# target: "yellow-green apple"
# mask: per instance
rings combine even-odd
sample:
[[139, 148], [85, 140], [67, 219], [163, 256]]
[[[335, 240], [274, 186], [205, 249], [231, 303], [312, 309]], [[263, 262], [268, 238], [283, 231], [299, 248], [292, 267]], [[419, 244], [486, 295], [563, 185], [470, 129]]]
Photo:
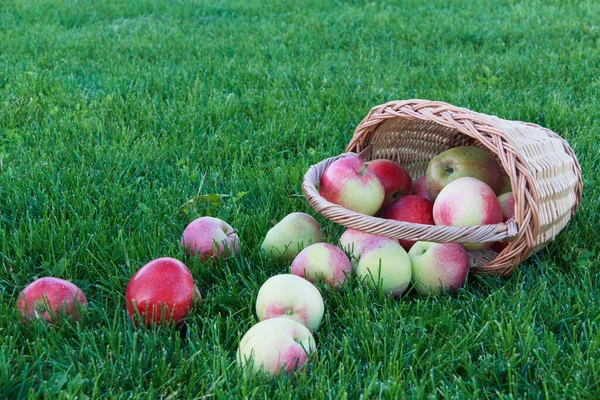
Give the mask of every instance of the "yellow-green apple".
[[[501, 223], [503, 219], [502, 210], [501, 206], [493, 190], [485, 183], [477, 179], [470, 177], [462, 177], [451, 182], [443, 188], [434, 202], [433, 211], [434, 220], [437, 225], [456, 226], [475, 226]], [[487, 248], [493, 243], [466, 243], [464, 245], [467, 250], [473, 250]]]
[[401, 295], [407, 288], [411, 280], [412, 269], [410, 259], [407, 253], [400, 245], [397, 240], [380, 236], [376, 236], [368, 238], [360, 244], [360, 252], [356, 269], [356, 273], [360, 280], [371, 287], [378, 287], [380, 284], [383, 293], [392, 295], [396, 297]]
[[302, 367], [308, 359], [311, 353], [316, 351], [315, 340], [310, 330], [300, 323], [294, 320], [280, 317], [266, 320], [259, 322], [253, 326], [245, 333], [240, 342], [237, 353], [237, 364], [243, 367], [251, 367], [252, 372], [262, 371], [270, 375], [277, 375], [283, 371], [288, 374]]
[[437, 243], [431, 242], [417, 241], [408, 253], [412, 266], [412, 282], [417, 292], [423, 295], [434, 294], [456, 290], [464, 285], [469, 269], [470, 263], [468, 254], [464, 246], [458, 243]]
[[[506, 222], [515, 216], [515, 201], [514, 196], [512, 192], [506, 192], [497, 197], [499, 201], [502, 209], [503, 217], [503, 221]], [[497, 242], [492, 245], [492, 250], [493, 250], [499, 253], [508, 246], [508, 242]]]
[[346, 156], [335, 161], [326, 168], [322, 175], [319, 185], [319, 193], [324, 199], [353, 211], [369, 215], [374, 215], [380, 208], [383, 203], [385, 196], [385, 192], [381, 183], [375, 174], [368, 165], [359, 156]]
[[[425, 198], [414, 195], [407, 195], [399, 198], [382, 209], [381, 218], [392, 219], [398, 221], [421, 224], [431, 225], [435, 224], [433, 217], [433, 205], [431, 201]], [[400, 239], [399, 242], [405, 250], [409, 250], [416, 241]]]
[[424, 175], [414, 180], [412, 184], [412, 194], [421, 197], [428, 199], [430, 199], [427, 191], [426, 180], [426, 176]]
[[267, 233], [264, 240], [261, 245], [261, 250], [274, 258], [282, 258], [287, 261], [292, 262], [303, 248], [311, 244], [321, 242], [322, 238], [322, 232], [320, 224], [311, 216], [305, 213], [299, 212], [293, 212], [284, 217], [281, 221], [271, 228]]
[[502, 169], [492, 154], [484, 150], [474, 146], [465, 146], [452, 148], [441, 153], [431, 159], [426, 170], [426, 182], [429, 198], [434, 201], [442, 189], [449, 183], [462, 177], [471, 177], [482, 181], [492, 188], [493, 192], [498, 194], [503, 184]]
[[286, 317], [297, 321], [314, 331], [318, 330], [321, 324], [324, 314], [324, 302], [320, 292], [312, 283], [301, 277], [291, 274], [279, 274], [268, 279], [260, 288], [257, 296], [256, 305], [256, 312], [260, 321], [278, 317]]
[[186, 316], [192, 308], [195, 301], [201, 302], [200, 294], [195, 284], [191, 273], [187, 266], [179, 260], [168, 257], [163, 257], [148, 262], [134, 274], [126, 289], [126, 306], [128, 314], [135, 325], [142, 321], [146, 326], [176, 323], [180, 323]]
[[22, 316], [28, 320], [40, 319], [53, 323], [61, 322], [62, 317], [76, 321], [81, 320], [81, 312], [88, 304], [85, 294], [74, 284], [65, 280], [53, 277], [44, 277], [36, 280], [27, 285], [23, 291], [18, 295], [17, 306]]
[[290, 272], [295, 275], [299, 276], [313, 283], [318, 282], [323, 282], [335, 288], [342, 286], [352, 271], [352, 265], [347, 255], [340, 248], [328, 243], [315, 243], [303, 249], [293, 261], [290, 268]]
[[205, 216], [196, 219], [189, 224], [185, 229], [182, 235], [181, 242], [187, 252], [202, 259], [211, 259], [228, 256], [238, 252], [239, 242], [237, 231], [224, 221], [218, 218]]
[[368, 166], [375, 174], [381, 183], [384, 189], [385, 197], [382, 206], [384, 206], [392, 202], [400, 196], [410, 194], [412, 189], [412, 179], [406, 170], [397, 163], [391, 160], [383, 159], [376, 159], [368, 162]]

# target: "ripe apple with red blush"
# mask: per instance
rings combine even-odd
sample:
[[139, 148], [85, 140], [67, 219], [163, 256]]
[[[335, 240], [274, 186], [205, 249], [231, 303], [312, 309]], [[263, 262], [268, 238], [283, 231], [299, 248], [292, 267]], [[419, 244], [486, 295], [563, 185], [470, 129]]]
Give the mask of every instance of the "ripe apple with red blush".
[[194, 305], [194, 301], [201, 302], [200, 293], [195, 284], [191, 273], [187, 266], [179, 260], [168, 257], [164, 257], [153, 260], [146, 264], [135, 273], [129, 283], [126, 290], [126, 305], [129, 316], [136, 325], [141, 321], [147, 326], [176, 323], [180, 323], [187, 315]]
[[81, 310], [86, 307], [88, 303], [85, 295], [81, 289], [71, 282], [59, 278], [51, 277], [44, 277], [31, 282], [19, 295], [17, 302], [17, 306], [22, 316], [28, 320], [40, 319], [55, 324], [59, 322], [61, 316], [76, 321], [82, 320]]
[[368, 215], [373, 215], [380, 209], [385, 197], [385, 191], [380, 181], [375, 174], [364, 160], [358, 156], [352, 155], [338, 159], [329, 165], [324, 171], [320, 180], [319, 187], [319, 194], [326, 200], [350, 210]]
[[429, 201], [430, 199], [429, 195], [427, 191], [426, 180], [426, 176], [424, 175], [412, 181], [412, 192], [411, 194], [428, 199]]
[[412, 179], [406, 170], [397, 163], [391, 160], [383, 159], [376, 159], [368, 162], [368, 165], [380, 181], [384, 189], [385, 197], [382, 206], [385, 206], [392, 202], [400, 196], [410, 194], [412, 189]]
[[[433, 216], [433, 205], [431, 201], [425, 198], [414, 195], [407, 195], [401, 197], [384, 208], [381, 213], [381, 218], [392, 219], [397, 221], [421, 224], [431, 225], [435, 224]], [[406, 251], [411, 250], [410, 249], [416, 241], [399, 239], [399, 242]]]
[[185, 229], [181, 238], [181, 243], [184, 247], [185, 251], [203, 260], [229, 256], [238, 252], [239, 242], [237, 231], [224, 221], [218, 218], [205, 216], [196, 219], [189, 224]]

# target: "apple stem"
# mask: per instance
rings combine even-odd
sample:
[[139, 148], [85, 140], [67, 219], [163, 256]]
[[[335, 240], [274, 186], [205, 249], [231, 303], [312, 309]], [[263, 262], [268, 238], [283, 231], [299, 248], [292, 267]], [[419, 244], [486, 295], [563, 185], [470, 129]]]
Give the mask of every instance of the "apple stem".
[[365, 172], [368, 166], [368, 163], [364, 163], [362, 169], [358, 172], [360, 176], [364, 175]]

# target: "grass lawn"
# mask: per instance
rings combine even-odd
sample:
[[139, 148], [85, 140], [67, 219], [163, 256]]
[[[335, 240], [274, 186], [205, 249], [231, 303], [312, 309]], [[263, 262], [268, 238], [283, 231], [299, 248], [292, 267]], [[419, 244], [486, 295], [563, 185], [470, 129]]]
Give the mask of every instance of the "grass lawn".
[[[600, 294], [599, 244], [600, 8], [596, 0], [346, 1], [4, 0], [0, 8], [0, 398], [48, 397], [203, 398], [600, 398]], [[316, 338], [318, 353], [306, 373], [270, 379], [246, 374], [234, 363], [240, 336], [257, 321], [253, 305], [260, 285], [270, 276], [288, 271], [286, 263], [270, 261], [259, 253], [260, 243], [273, 222], [296, 210], [311, 213], [324, 227], [327, 241], [335, 242], [344, 229], [315, 214], [301, 195], [301, 178], [310, 165], [343, 152], [356, 126], [372, 107], [390, 100], [415, 98], [438, 100], [505, 118], [534, 122], [550, 128], [568, 140], [583, 166], [584, 198], [577, 216], [546, 249], [529, 258], [510, 278], [474, 277], [456, 295], [426, 298], [409, 293], [396, 300], [361, 286], [355, 279], [339, 293], [323, 289], [327, 313]], [[191, 268], [205, 302], [188, 317], [185, 329], [135, 329], [125, 312], [125, 288], [133, 273], [148, 261], [161, 256], [177, 257]], [[83, 289], [91, 303], [85, 324], [58, 328], [21, 324], [15, 307], [18, 294], [33, 279], [48, 275], [71, 280]], [[203, 215], [218, 216], [239, 230], [242, 242], [241, 256], [213, 265], [186, 256], [178, 244], [181, 233], [190, 220]], [[201, 194], [227, 194], [220, 202], [195, 199], [202, 181]]]

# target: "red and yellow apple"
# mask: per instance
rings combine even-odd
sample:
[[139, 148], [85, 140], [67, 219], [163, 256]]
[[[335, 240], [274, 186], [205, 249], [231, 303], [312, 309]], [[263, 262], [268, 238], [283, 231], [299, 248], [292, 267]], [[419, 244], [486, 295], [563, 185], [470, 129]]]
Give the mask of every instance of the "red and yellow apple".
[[[437, 225], [455, 226], [475, 226], [501, 223], [503, 219], [502, 210], [501, 206], [493, 190], [485, 183], [477, 179], [470, 177], [462, 177], [451, 182], [443, 188], [435, 200], [433, 208], [433, 214], [434, 220]], [[467, 250], [474, 250], [488, 247], [493, 243], [466, 243], [464, 245]]]
[[343, 285], [352, 272], [352, 265], [347, 255], [340, 248], [328, 243], [317, 243], [304, 248], [293, 261], [290, 268], [292, 274], [299, 276], [313, 283], [318, 282], [323, 282], [335, 288]]
[[224, 221], [220, 219], [212, 217], [205, 216], [194, 220], [186, 227], [182, 235], [181, 242], [187, 252], [202, 259], [210, 259], [227, 256], [238, 252], [239, 240], [236, 230]]
[[328, 166], [323, 173], [319, 185], [319, 193], [326, 200], [350, 210], [368, 215], [374, 215], [380, 208], [383, 203], [385, 196], [385, 191], [381, 183], [375, 174], [368, 165], [358, 156], [351, 155], [338, 159]]
[[240, 342], [237, 353], [237, 364], [245, 368], [252, 367], [251, 372], [257, 372], [261, 371], [270, 375], [277, 375], [283, 371], [288, 374], [304, 366], [312, 352], [316, 351], [315, 340], [310, 330], [300, 323], [292, 319], [279, 317], [265, 320], [257, 323], [246, 332]]
[[413, 285], [418, 293], [423, 295], [434, 294], [456, 290], [464, 285], [469, 269], [470, 263], [468, 254], [464, 246], [458, 243], [435, 243], [433, 242], [417, 241], [408, 253], [411, 261], [412, 269], [412, 279]]
[[263, 284], [259, 290], [256, 301], [256, 313], [260, 321], [272, 318], [281, 317], [289, 318], [299, 322], [314, 331], [318, 330], [321, 324], [324, 314], [324, 302], [320, 292], [312, 283], [305, 279], [296, 275], [290, 274], [280, 274], [270, 278]]

